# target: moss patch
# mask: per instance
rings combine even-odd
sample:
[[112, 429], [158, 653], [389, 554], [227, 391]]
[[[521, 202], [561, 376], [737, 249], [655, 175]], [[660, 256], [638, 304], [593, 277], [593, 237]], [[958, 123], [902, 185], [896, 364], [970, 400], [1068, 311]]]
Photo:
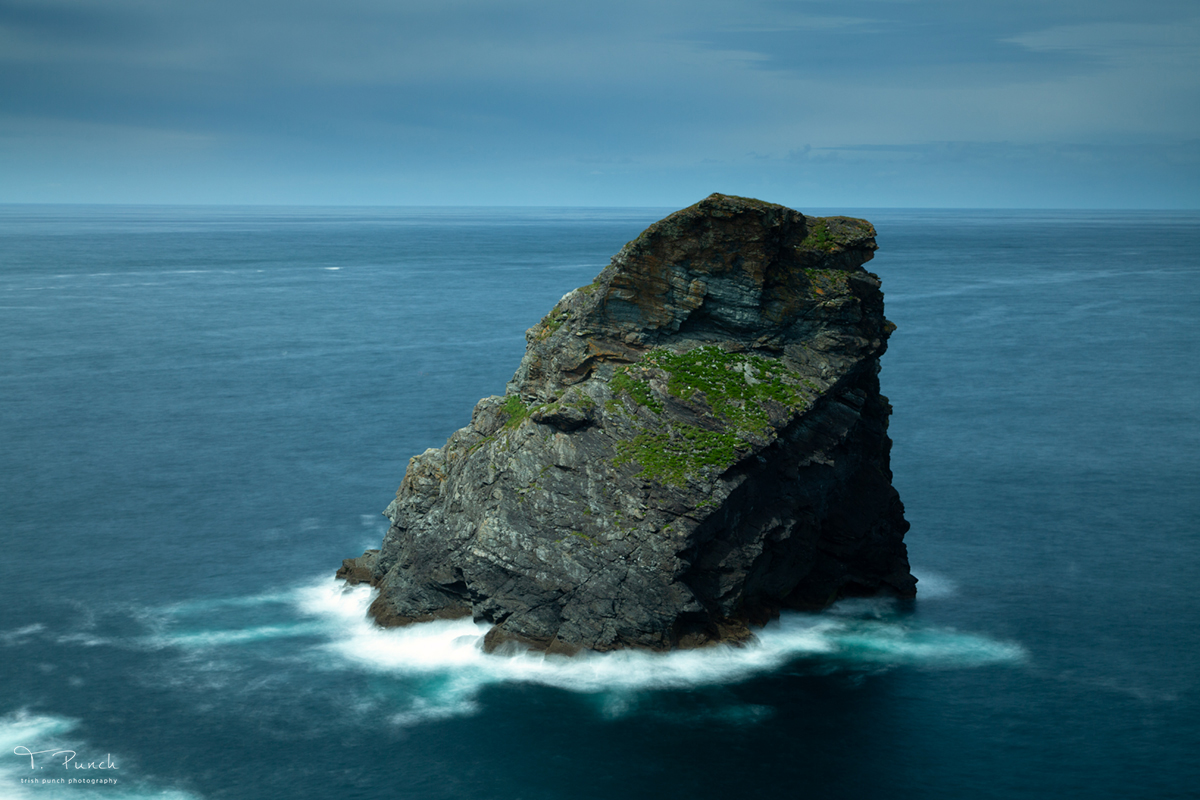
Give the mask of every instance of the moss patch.
[[560, 405], [579, 409], [584, 411], [593, 410], [596, 406], [596, 401], [591, 397], [578, 389], [574, 389], [567, 392], [560, 402]]
[[704, 346], [682, 353], [664, 349], [651, 350], [639, 363], [619, 370], [610, 382], [610, 388], [660, 416], [666, 409], [650, 387], [651, 377], [665, 381], [668, 393], [689, 402], [708, 406], [722, 426], [716, 431], [674, 419], [663, 419], [665, 425], [656, 430], [645, 429], [629, 440], [618, 443], [615, 466], [635, 462], [641, 466], [640, 476], [681, 486], [689, 476], [710, 468], [721, 470], [734, 463], [742, 452], [750, 450], [753, 440], [769, 437], [771, 425], [766, 403], [773, 400], [793, 412], [808, 407], [800, 388], [800, 378], [777, 360], [749, 354], [728, 352], [714, 346]]
[[828, 253], [836, 252], [864, 241], [869, 237], [874, 236], [874, 229], [864, 220], [841, 217], [819, 218], [809, 217], [806, 221], [806, 235], [800, 244], [800, 248]]
[[706, 467], [723, 468], [736, 461], [739, 450], [746, 446], [733, 433], [709, 431], [692, 425], [678, 425], [663, 433], [643, 433], [630, 440], [618, 442], [615, 465], [636, 462], [642, 466], [639, 476], [677, 485], [683, 485], [688, 477]]
[[635, 404], [648, 407], [656, 413], [662, 413], [664, 409], [663, 405], [654, 397], [648, 381], [637, 377], [639, 373], [631, 372], [631, 367], [626, 367], [617, 371], [608, 384], [615, 395], [625, 393]]
[[508, 418], [504, 424], [504, 428], [509, 430], [514, 429], [525, 419], [532, 413], [534, 407], [526, 405], [519, 395], [507, 395], [503, 408], [503, 411], [508, 414]]
[[801, 243], [801, 247], [829, 252], [838, 247], [838, 243], [823, 220], [810, 220], [805, 238]]
[[569, 312], [561, 307], [561, 305], [557, 305], [539, 323], [540, 331], [536, 334], [539, 341], [543, 341], [548, 338], [564, 324], [568, 320], [570, 316]]
[[703, 400], [734, 429], [740, 432], [765, 433], [769, 426], [768, 415], [763, 406], [764, 401], [773, 400], [795, 409], [804, 408], [805, 402], [795, 385], [797, 379], [780, 361], [759, 356], [727, 352], [716, 346], [703, 346], [683, 353], [661, 350], [652, 351], [645, 359], [647, 363], [667, 371], [670, 375], [667, 386], [670, 393], [684, 400]]

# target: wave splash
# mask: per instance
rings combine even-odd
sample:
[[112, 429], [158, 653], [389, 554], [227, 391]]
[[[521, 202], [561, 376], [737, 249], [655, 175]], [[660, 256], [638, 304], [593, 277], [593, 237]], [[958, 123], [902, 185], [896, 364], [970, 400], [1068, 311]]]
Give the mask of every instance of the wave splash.
[[[375, 591], [364, 586], [346, 587], [330, 580], [296, 590], [294, 603], [304, 617], [324, 621], [332, 635], [319, 647], [329, 666], [359, 669], [403, 679], [417, 679], [422, 691], [393, 720], [399, 724], [476, 712], [478, 692], [486, 686], [507, 683], [532, 683], [579, 693], [600, 695], [603, 714], [616, 717], [635, 708], [638, 693], [735, 683], [791, 665], [807, 663], [815, 674], [840, 669], [875, 669], [906, 665], [929, 669], [968, 668], [1023, 660], [1026, 652], [1018, 645], [945, 629], [927, 627], [897, 615], [892, 602], [883, 600], [847, 600], [820, 614], [786, 613], [757, 633], [757, 640], [742, 647], [726, 646], [662, 653], [629, 650], [564, 657], [529, 651], [506, 656], [484, 654], [481, 642], [490, 625], [466, 619], [428, 622], [397, 629], [380, 629], [365, 615]], [[760, 715], [753, 709], [739, 709], [753, 719]]]
[[396, 674], [420, 674], [450, 669], [474, 671], [497, 681], [533, 682], [579, 692], [593, 692], [614, 689], [672, 689], [738, 681], [806, 657], [817, 657], [826, 662], [954, 668], [979, 666], [1021, 660], [1025, 652], [1017, 645], [944, 629], [928, 628], [893, 616], [889, 600], [847, 600], [820, 614], [787, 613], [757, 632], [757, 641], [741, 647], [721, 646], [665, 653], [625, 650], [603, 653], [583, 653], [571, 657], [525, 652], [506, 657], [483, 654], [481, 640], [490, 626], [467, 619], [429, 622], [396, 629], [380, 629], [365, 614], [375, 592], [363, 586], [341, 588], [338, 584], [325, 582], [296, 591], [297, 607], [307, 616], [325, 619], [341, 633], [324, 649], [367, 669]]
[[[466, 619], [428, 622], [395, 629], [380, 629], [366, 614], [376, 591], [365, 586], [348, 587], [330, 576], [295, 588], [248, 596], [196, 600], [132, 614], [140, 631], [133, 636], [105, 636], [104, 641], [116, 647], [169, 656], [171, 665], [156, 670], [163, 680], [182, 689], [256, 687], [267, 673], [277, 680], [304, 680], [303, 675], [324, 672], [370, 675], [367, 685], [358, 684], [351, 705], [372, 716], [384, 716], [399, 726], [478, 713], [483, 690], [506, 684], [538, 685], [576, 693], [606, 718], [645, 712], [652, 693], [728, 686], [780, 670], [799, 675], [859, 674], [906, 666], [924, 670], [969, 668], [1023, 661], [1027, 657], [1020, 645], [925, 624], [887, 600], [846, 600], [819, 614], [787, 613], [757, 632], [756, 640], [742, 647], [727, 646], [663, 653], [630, 650], [562, 656], [526, 651], [504, 656], [484, 654], [481, 644], [489, 626]], [[724, 703], [712, 713], [729, 722], [752, 722], [770, 715], [771, 709]], [[65, 636], [31, 627], [1, 634], [17, 641], [45, 635], [69, 646], [96, 646], [76, 632]], [[952, 583], [947, 581], [935, 595], [953, 594]]]

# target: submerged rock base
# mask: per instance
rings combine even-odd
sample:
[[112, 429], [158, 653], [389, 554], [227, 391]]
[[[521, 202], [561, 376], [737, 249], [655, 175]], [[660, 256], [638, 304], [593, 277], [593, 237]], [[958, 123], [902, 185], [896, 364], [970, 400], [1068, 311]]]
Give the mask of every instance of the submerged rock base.
[[861, 219], [808, 217], [779, 205], [714, 194], [656, 223], [620, 251], [593, 283], [570, 292], [527, 334], [528, 348], [505, 395], [481, 399], [468, 426], [453, 434], [444, 447], [413, 456], [396, 497], [385, 512], [391, 523], [380, 549], [345, 561], [338, 577], [380, 588], [370, 612], [382, 626], [465, 616], [493, 623], [484, 646], [493, 650], [507, 642], [563, 653], [631, 647], [666, 649], [742, 640], [784, 608], [816, 609], [847, 595], [916, 594], [903, 539], [908, 527], [889, 467], [888, 402], [879, 392], [879, 361], [893, 326], [884, 318], [879, 279], [863, 267], [876, 249], [873, 226]]

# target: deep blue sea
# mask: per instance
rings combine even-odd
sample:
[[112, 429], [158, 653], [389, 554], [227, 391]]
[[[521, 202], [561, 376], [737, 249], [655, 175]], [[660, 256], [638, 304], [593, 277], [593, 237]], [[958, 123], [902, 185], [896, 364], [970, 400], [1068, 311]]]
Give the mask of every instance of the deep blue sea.
[[920, 594], [911, 606], [871, 600], [842, 603], [821, 614], [786, 614], [749, 647], [657, 655], [625, 652], [579, 659], [483, 656], [476, 625], [460, 620], [382, 632], [365, 621], [369, 589], [343, 590], [332, 578], [341, 561], [381, 542], [388, 504], [412, 455], [443, 443], [483, 395], [502, 393], [524, 349], [523, 334], [570, 288], [589, 282], [621, 246], [671, 209], [358, 209], [2, 206], [0, 219], [0, 798], [219, 800], [275, 798], [542, 800], [605, 798], [1197, 798], [1200, 781], [1200, 213], [857, 210], [876, 225], [888, 317], [898, 324], [880, 378], [892, 404], [893, 472], [913, 527], [907, 539]]

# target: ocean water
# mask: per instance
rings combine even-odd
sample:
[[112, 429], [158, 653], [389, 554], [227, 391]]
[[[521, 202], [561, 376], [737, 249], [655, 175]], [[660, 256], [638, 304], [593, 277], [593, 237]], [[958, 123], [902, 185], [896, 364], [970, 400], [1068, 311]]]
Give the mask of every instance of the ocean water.
[[483, 656], [480, 627], [463, 620], [382, 632], [365, 621], [369, 589], [345, 590], [331, 579], [339, 561], [381, 541], [387, 505], [411, 455], [443, 443], [483, 395], [501, 393], [523, 351], [523, 333], [570, 288], [589, 282], [621, 245], [670, 209], [277, 209], [0, 206], [0, 798], [375, 798], [532, 799], [636, 797], [1195, 798], [1200, 778], [1200, 388], [1200, 213], [859, 211], [877, 226], [881, 250], [870, 267], [881, 276], [895, 333], [880, 378], [893, 404], [893, 471], [913, 528], [907, 538], [920, 595], [912, 605], [861, 599], [815, 614], [785, 614], [748, 647], [661, 655], [627, 652], [578, 659]]

